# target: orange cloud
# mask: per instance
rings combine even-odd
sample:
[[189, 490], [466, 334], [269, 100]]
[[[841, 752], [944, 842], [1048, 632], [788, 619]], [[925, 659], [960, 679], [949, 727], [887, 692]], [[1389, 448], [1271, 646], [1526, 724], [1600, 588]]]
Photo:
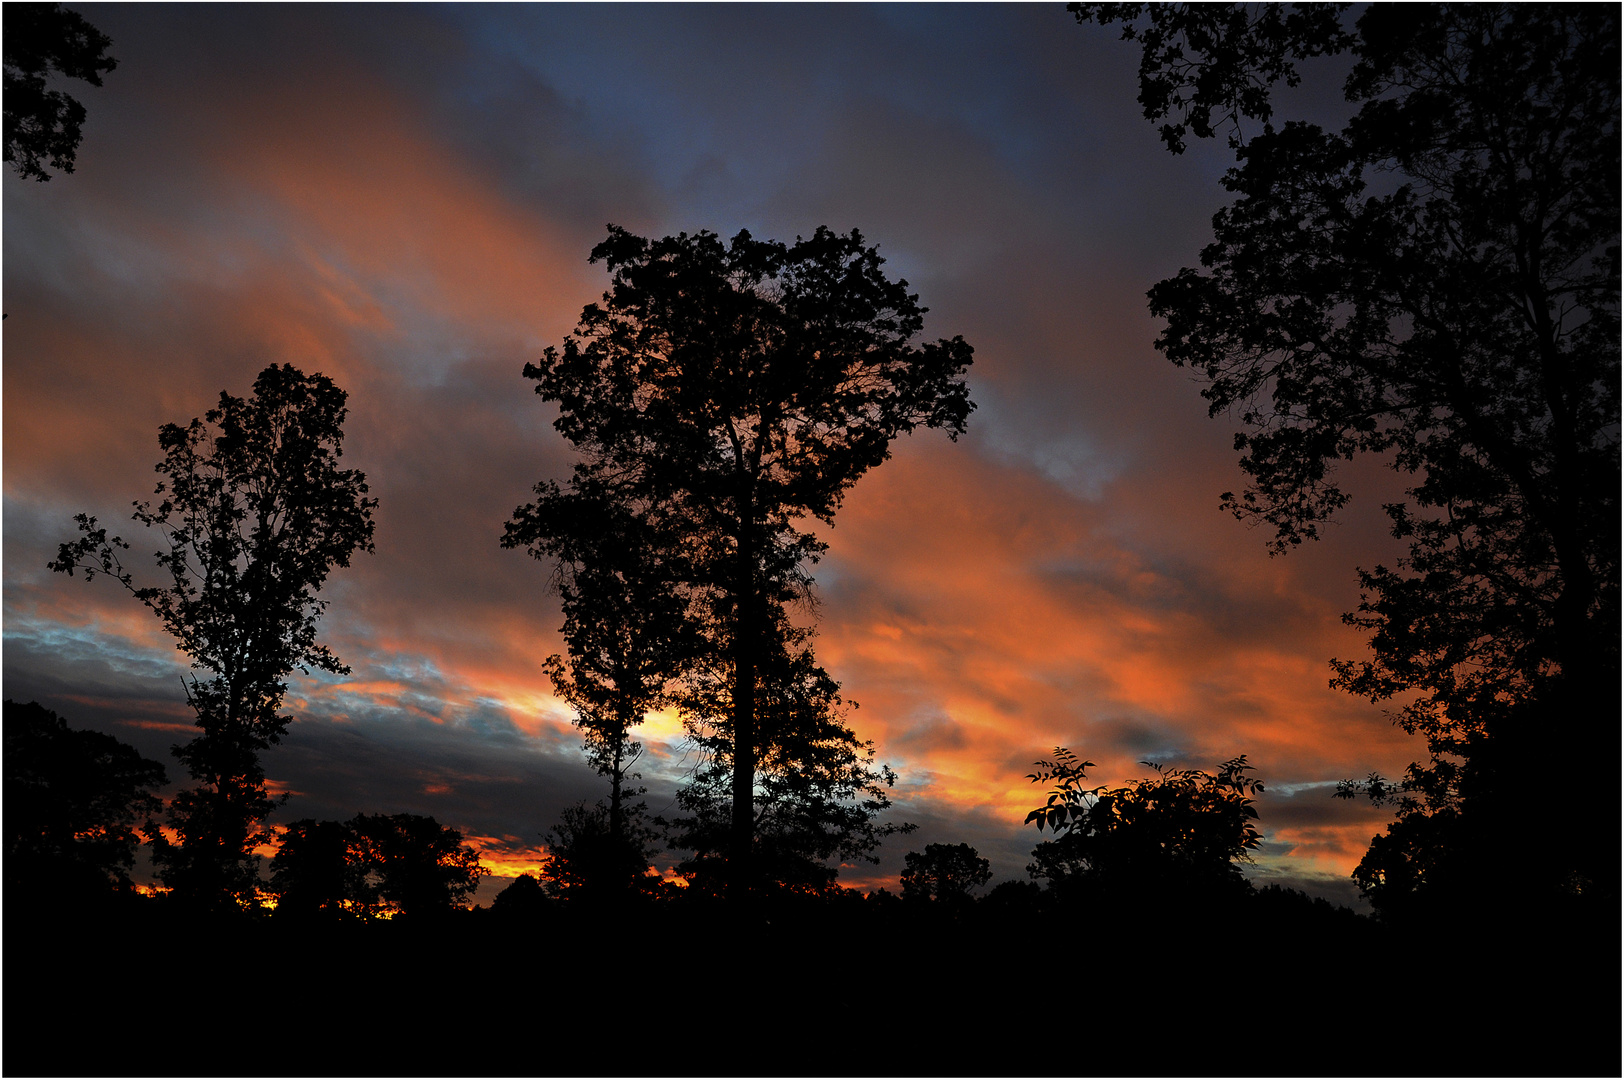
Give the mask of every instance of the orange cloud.
[[463, 841], [479, 855], [481, 865], [497, 878], [511, 879], [527, 874], [540, 877], [541, 868], [548, 858], [548, 849], [543, 845], [526, 844], [516, 837], [508, 836], [502, 837], [469, 835]]
[[[1401, 767], [1415, 749], [1378, 711], [1328, 689], [1326, 658], [1361, 647], [1333, 610], [1297, 588], [1294, 566], [1263, 556], [1236, 566], [1159, 566], [1155, 553], [1126, 549], [1099, 526], [1094, 504], [1065, 497], [1038, 477], [987, 464], [957, 446], [913, 446], [860, 483], [827, 536], [831, 546], [819, 639], [820, 656], [862, 706], [853, 721], [909, 779], [925, 776], [929, 783], [909, 793], [964, 809], [986, 808], [1015, 828], [1037, 800], [1023, 776], [1032, 758], [1063, 744], [1097, 761], [1100, 781], [1116, 784], [1147, 773], [1139, 760], [1174, 755], [1178, 763], [1207, 768], [1244, 752], [1267, 780], [1324, 780]], [[1350, 870], [1365, 846], [1348, 840], [1338, 834], [1282, 834], [1316, 864]], [[1221, 574], [1231, 579], [1217, 590], [1235, 609], [1182, 602]]]

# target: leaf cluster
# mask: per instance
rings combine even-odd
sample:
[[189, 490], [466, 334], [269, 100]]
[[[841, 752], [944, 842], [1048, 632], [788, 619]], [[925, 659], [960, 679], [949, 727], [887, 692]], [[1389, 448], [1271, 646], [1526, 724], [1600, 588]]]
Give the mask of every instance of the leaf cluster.
[[52, 178], [46, 167], [72, 173], [86, 115], [85, 107], [68, 93], [47, 88], [47, 77], [55, 74], [102, 86], [101, 75], [114, 69], [118, 62], [106, 52], [113, 42], [77, 13], [63, 9], [59, 3], [11, 3], [4, 7], [4, 161], [25, 178], [44, 182]]
[[1240, 880], [1239, 866], [1261, 842], [1253, 796], [1265, 790], [1243, 754], [1224, 762], [1212, 773], [1191, 769], [1173, 769], [1143, 761], [1156, 775], [1113, 788], [1105, 785], [1087, 786], [1086, 769], [1095, 766], [1064, 748], [1055, 748], [1053, 760], [1038, 761], [1039, 771], [1027, 776], [1031, 782], [1053, 784], [1042, 806], [1030, 812], [1024, 822], [1053, 832], [1058, 839], [1039, 845], [1030, 873], [1055, 880], [1077, 876], [1129, 888], [1171, 880], [1199, 883]]
[[904, 281], [885, 278], [880, 257], [856, 231], [843, 236], [824, 228], [792, 245], [756, 240], [743, 231], [726, 244], [709, 231], [649, 241], [613, 226], [590, 258], [605, 263], [614, 278], [601, 303], [587, 306], [574, 334], [523, 370], [543, 399], [560, 404], [555, 428], [586, 457], [574, 470], [579, 493], [606, 493], [640, 515], [658, 535], [681, 538], [690, 585], [733, 594], [741, 545], [759, 563], [752, 584], [768, 601], [787, 602], [807, 593], [802, 563], [815, 560], [824, 546], [796, 523], [807, 516], [830, 522], [845, 493], [864, 472], [888, 458], [891, 440], [920, 426], [941, 428], [956, 438], [973, 406], [962, 378], [972, 351], [960, 338], [914, 346], [924, 312]]
[[1175, 117], [1160, 127], [1161, 138], [1172, 153], [1183, 153], [1186, 134], [1206, 139], [1226, 130], [1230, 147], [1243, 145], [1243, 123], [1252, 119], [1267, 129], [1273, 113], [1271, 93], [1275, 83], [1297, 86], [1302, 79], [1295, 62], [1345, 51], [1356, 38], [1342, 27], [1342, 16], [1350, 4], [1073, 3], [1066, 6], [1079, 23], [1122, 24], [1122, 39], [1141, 42], [1140, 102], [1149, 121]]
[[602, 302], [585, 308], [575, 334], [524, 371], [544, 399], [559, 402], [558, 432], [591, 457], [597, 473], [637, 477], [652, 499], [682, 499], [701, 519], [733, 498], [741, 471], [754, 482], [756, 504], [779, 521], [808, 515], [829, 522], [844, 493], [859, 476], [888, 457], [891, 440], [921, 425], [960, 434], [971, 406], [961, 375], [972, 355], [961, 338], [914, 347], [925, 311], [903, 281], [886, 279], [878, 253], [856, 231], [842, 236], [824, 228], [793, 245], [755, 240], [745, 231], [726, 244], [709, 231], [650, 241], [611, 225], [609, 237], [592, 250], [591, 262], [604, 261], [614, 279]]

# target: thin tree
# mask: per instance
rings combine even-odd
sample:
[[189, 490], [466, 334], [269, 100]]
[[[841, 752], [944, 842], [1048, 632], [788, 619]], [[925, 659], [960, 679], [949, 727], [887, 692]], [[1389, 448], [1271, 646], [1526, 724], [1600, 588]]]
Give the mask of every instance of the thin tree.
[[317, 596], [332, 568], [347, 566], [353, 551], [372, 551], [373, 508], [362, 472], [340, 469], [346, 394], [322, 374], [306, 375], [290, 365], [272, 365], [260, 373], [247, 400], [222, 392], [217, 407], [185, 426], [170, 424], [160, 429], [159, 503], [135, 502], [134, 520], [161, 533], [166, 547], [154, 556], [170, 582], [164, 586], [138, 586], [120, 558], [130, 545], [85, 514], [77, 515], [81, 537], [62, 546], [50, 570], [113, 578], [156, 615], [205, 678], [191, 677], [186, 690], [201, 734], [173, 751], [199, 785], [174, 797], [168, 817], [179, 843], [153, 827], [154, 858], [166, 883], [197, 904], [254, 904], [259, 872], [254, 848], [270, 838], [262, 823], [276, 803], [267, 792], [260, 754], [283, 737], [291, 718], [280, 714], [288, 676], [294, 668], [349, 673], [326, 646], [315, 642], [317, 623], [327, 603]]
[[[567, 656], [555, 654], [544, 663], [557, 695], [572, 707], [592, 766], [610, 781], [607, 843], [634, 856], [642, 852], [641, 825], [633, 827], [627, 818], [641, 816], [642, 804], [630, 802], [645, 790], [633, 785], [639, 777], [633, 769], [643, 749], [630, 732], [667, 700], [667, 685], [680, 675], [694, 647], [692, 626], [671, 556], [672, 544], [653, 533], [649, 522], [578, 476], [567, 491], [550, 482], [536, 486], [537, 501], [517, 508], [502, 541], [504, 547], [526, 547], [535, 558], [554, 562], [553, 584], [562, 601]], [[609, 866], [627, 861], [610, 859]]]

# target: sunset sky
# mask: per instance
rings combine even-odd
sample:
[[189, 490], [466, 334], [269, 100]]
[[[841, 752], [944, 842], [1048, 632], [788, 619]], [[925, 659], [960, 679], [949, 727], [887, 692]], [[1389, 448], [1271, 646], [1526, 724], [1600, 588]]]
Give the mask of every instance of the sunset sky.
[[[974, 346], [969, 433], [955, 443], [933, 431], [907, 437], [847, 497], [817, 568], [817, 653], [857, 708], [850, 722], [899, 773], [892, 819], [920, 826], [840, 876], [843, 884], [893, 887], [905, 854], [932, 842], [970, 842], [992, 861], [996, 881], [1021, 876], [1037, 834], [1021, 820], [1042, 798], [1024, 774], [1059, 744], [1092, 759], [1108, 784], [1146, 775], [1140, 760], [1203, 768], [1246, 753], [1266, 785], [1255, 875], [1353, 903], [1349, 875], [1385, 814], [1332, 796], [1337, 779], [1398, 773], [1424, 750], [1372, 704], [1329, 690], [1329, 659], [1364, 656], [1363, 637], [1340, 621], [1359, 602], [1355, 568], [1394, 560], [1379, 503], [1399, 482], [1363, 465], [1355, 503], [1321, 543], [1271, 559], [1266, 535], [1219, 510], [1219, 493], [1241, 487], [1230, 418], [1208, 419], [1197, 382], [1156, 353], [1145, 289], [1199, 259], [1229, 155], [1218, 145], [1169, 156], [1136, 105], [1137, 49], [1050, 6], [73, 6], [111, 38], [118, 64], [101, 89], [64, 84], [89, 110], [76, 171], [42, 184], [4, 174], [4, 694], [122, 738], [184, 777], [167, 750], [193, 730], [180, 682], [187, 663], [150, 613], [108, 580], [85, 583], [44, 569], [85, 511], [130, 539], [138, 578], [156, 584], [156, 537], [129, 520], [130, 501], [152, 494], [159, 425], [200, 417], [224, 390], [244, 396], [264, 365], [283, 362], [328, 375], [350, 393], [344, 464], [364, 471], [378, 501], [376, 550], [330, 578], [322, 636], [354, 674], [292, 679], [290, 736], [264, 759], [275, 790], [293, 795], [273, 821], [412, 811], [462, 829], [497, 873], [478, 893], [483, 902], [540, 857], [543, 832], [567, 804], [606, 794], [541, 666], [561, 645], [547, 565], [499, 545], [504, 523], [539, 480], [567, 476], [571, 455], [520, 369], [566, 335], [608, 279], [586, 256], [611, 222], [648, 237], [703, 229], [790, 241], [819, 227], [861, 231], [928, 306], [926, 337], [962, 336]], [[674, 718], [655, 716], [641, 729], [649, 809], [663, 813], [693, 761]], [[1311, 76], [1302, 107], [1335, 109], [1335, 64]]]

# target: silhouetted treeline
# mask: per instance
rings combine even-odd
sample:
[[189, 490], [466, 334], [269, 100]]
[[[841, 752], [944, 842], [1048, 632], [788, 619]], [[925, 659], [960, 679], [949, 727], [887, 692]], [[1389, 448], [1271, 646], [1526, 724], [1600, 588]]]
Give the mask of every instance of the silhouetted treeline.
[[371, 919], [387, 910], [413, 920], [451, 913], [470, 895], [486, 871], [479, 865], [477, 854], [463, 844], [460, 832], [442, 826], [431, 817], [403, 813], [394, 815], [358, 815], [348, 822], [301, 820], [286, 826], [271, 865], [270, 890], [276, 898], [275, 912], [279, 918]]
[[[1384, 1039], [1361, 1050], [1364, 1073], [1609, 1075], [1618, 1071], [1618, 986], [1593, 979], [1598, 953], [1610, 964], [1617, 928], [1571, 921], [1489, 927], [1467, 922], [1448, 939], [1383, 923], [1277, 884], [1257, 888], [1235, 869], [1255, 835], [1246, 762], [1238, 757], [1212, 772], [1163, 768], [1125, 786], [1084, 785], [1089, 763], [1060, 747], [1034, 776], [1055, 797], [1034, 813], [1047, 832], [1066, 808], [1058, 838], [1038, 842], [1026, 878], [993, 883], [990, 865], [970, 844], [931, 843], [907, 854], [899, 891], [862, 892], [800, 877], [758, 890], [745, 917], [724, 890], [684, 886], [631, 867], [609, 831], [606, 806], [573, 807], [554, 830], [543, 876], [519, 876], [487, 906], [463, 908], [475, 864], [456, 832], [417, 815], [359, 815], [345, 822], [303, 820], [286, 827], [265, 888], [277, 907], [202, 910], [175, 896], [138, 897], [117, 883], [130, 846], [63, 852], [51, 837], [97, 837], [95, 821], [128, 819], [161, 774], [109, 737], [75, 732], [43, 708], [7, 705], [6, 1073], [228, 1075], [766, 1074], [1027, 1075], [1046, 1073], [1310, 1075], [1346, 1071], [1345, 1051], [1367, 1032], [1371, 992], [1392, 993], [1395, 974], [1430, 956], [1435, 978], [1413, 996], [1413, 1021], [1445, 1034], [1421, 1042]], [[54, 875], [15, 852], [51, 851], [58, 867], [102, 866], [96, 889], [123, 890], [123, 904], [18, 905], [17, 896], [62, 896], [92, 880], [82, 869]], [[641, 1001], [653, 1020], [689, 1036], [676, 1051], [634, 1035], [627, 1009]], [[146, 1003], [157, 1002], [185, 1036], [157, 1038]], [[748, 1037], [712, 1039], [709, 1023], [730, 1015]], [[78, 1037], [90, 1017], [96, 1037]]]
[[[1355, 1051], [1364, 1072], [1380, 1075], [1581, 1075], [1617, 1073], [1617, 988], [1590, 980], [1594, 941], [1556, 925], [1543, 937], [1416, 939], [1298, 892], [1271, 887], [1218, 899], [1164, 895], [1155, 903], [1064, 896], [1027, 882], [1001, 884], [960, 905], [841, 889], [763, 898], [744, 928], [721, 899], [688, 891], [615, 909], [548, 897], [533, 879], [518, 879], [493, 904], [435, 921], [198, 920], [159, 902], [65, 927], [19, 924], [8, 906], [6, 1074], [310, 1075], [1045, 1075], [1313, 1075], [1345, 1072]], [[1417, 955], [1433, 958], [1434, 978], [1401, 1013], [1371, 1004], [1372, 992], [1392, 992], [1393, 972]], [[715, 1034], [720, 1016], [740, 1026], [740, 1039]], [[1424, 1040], [1398, 1037], [1413, 1026], [1437, 1033]], [[95, 1039], [80, 1034], [94, 1016]]]

